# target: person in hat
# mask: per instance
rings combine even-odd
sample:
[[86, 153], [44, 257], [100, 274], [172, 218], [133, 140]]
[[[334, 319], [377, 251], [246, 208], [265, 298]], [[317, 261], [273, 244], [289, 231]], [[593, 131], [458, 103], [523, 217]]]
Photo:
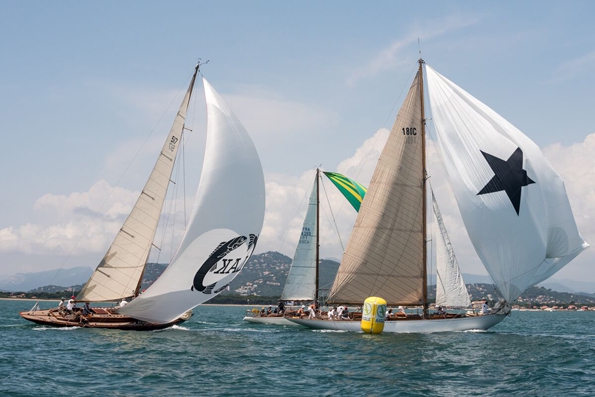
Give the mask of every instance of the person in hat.
[[83, 315], [87, 316], [95, 312], [90, 307], [89, 302], [85, 302], [84, 306], [83, 307]]
[[301, 305], [300, 309], [298, 309], [297, 314], [301, 319], [305, 314], [305, 305]]

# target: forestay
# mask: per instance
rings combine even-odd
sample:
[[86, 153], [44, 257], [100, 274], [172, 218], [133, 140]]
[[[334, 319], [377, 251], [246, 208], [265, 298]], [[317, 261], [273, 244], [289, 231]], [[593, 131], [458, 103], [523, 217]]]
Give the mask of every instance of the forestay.
[[549, 277], [559, 270], [589, 246], [578, 232], [562, 179], [553, 169], [536, 144], [498, 114], [428, 66], [426, 67], [428, 93], [431, 105], [432, 118], [443, 160], [467, 230], [475, 249], [506, 301], [511, 303], [527, 288]]
[[317, 242], [316, 229], [317, 220], [316, 216], [318, 203], [317, 198], [318, 182], [317, 184], [318, 172], [314, 182], [309, 200], [308, 207], [304, 221], [301, 234], [284, 288], [281, 296], [281, 300], [301, 301], [306, 300], [313, 300], [315, 297], [317, 264], [316, 263], [316, 248]]
[[433, 225], [434, 233], [436, 241], [436, 305], [450, 307], [467, 307], [471, 305], [471, 301], [466, 287], [449, 237], [444, 224], [443, 219], [433, 192], [432, 193], [432, 200], [433, 210], [436, 221]]
[[171, 322], [188, 310], [212, 298], [227, 287], [246, 263], [254, 250], [263, 223], [265, 204], [264, 178], [260, 160], [251, 139], [241, 123], [207, 81], [203, 78], [208, 114], [207, 137], [203, 167], [195, 204], [188, 227], [177, 253], [162, 275], [153, 285], [119, 311], [142, 320], [159, 323]]
[[134, 296], [140, 283], [144, 269], [153, 241], [170, 181], [184, 126], [188, 105], [192, 92], [196, 76], [197, 68], [166, 140], [156, 163], [134, 207], [112, 243], [104, 257], [86, 284], [76, 298], [77, 301], [116, 301], [126, 297]]

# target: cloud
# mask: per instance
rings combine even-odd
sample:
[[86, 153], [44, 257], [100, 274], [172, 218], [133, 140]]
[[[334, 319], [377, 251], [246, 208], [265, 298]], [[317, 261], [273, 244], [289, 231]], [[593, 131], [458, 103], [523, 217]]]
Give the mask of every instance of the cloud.
[[566, 61], [559, 65], [552, 80], [552, 81], [556, 82], [560, 82], [572, 79], [585, 73], [589, 73], [590, 69], [591, 71], [595, 65], [595, 50], [578, 58]]
[[468, 27], [479, 23], [481, 19], [479, 16], [465, 15], [459, 15], [457, 14], [438, 19], [425, 20], [422, 27], [418, 23], [412, 26], [409, 32], [404, 38], [394, 41], [387, 47], [382, 50], [363, 67], [355, 70], [352, 75], [348, 78], [347, 85], [353, 85], [363, 79], [374, 76], [385, 71], [412, 64], [411, 56], [412, 52], [409, 46], [418, 44], [418, 40], [424, 42]]
[[[102, 179], [85, 192], [74, 192], [69, 195], [46, 194], [35, 202], [34, 209], [37, 214], [46, 216], [47, 222], [0, 229], [0, 252], [30, 255], [79, 255], [95, 253], [99, 258], [111, 242], [138, 196], [139, 192], [111, 186]], [[289, 256], [293, 255], [300, 234], [309, 195], [313, 184], [314, 170], [310, 169], [295, 175], [265, 173], [267, 204], [264, 225], [256, 252], [279, 251]], [[582, 142], [567, 146], [557, 143], [542, 149], [545, 155], [565, 181], [568, 194], [579, 229], [587, 241], [593, 245], [595, 238], [595, 134], [591, 134]], [[444, 220], [462, 269], [466, 273], [487, 274], [471, 244], [438, 155], [432, 142], [428, 145], [428, 167], [431, 175], [430, 182], [439, 203]], [[357, 214], [334, 186], [324, 176], [321, 191], [321, 257], [341, 258]], [[380, 129], [356, 149], [353, 155], [339, 163], [337, 170], [367, 186], [380, 153], [388, 136], [388, 130]], [[585, 270], [595, 259], [595, 249], [589, 249], [554, 277], [584, 278]], [[182, 217], [177, 209], [183, 207], [180, 200], [167, 200], [164, 218]], [[164, 252], [175, 251], [181, 232], [177, 228], [175, 240]], [[168, 253], [163, 253], [161, 262], [169, 260]], [[161, 244], [162, 231], [158, 231], [158, 245]]]
[[[81, 255], [91, 253], [101, 254], [105, 252], [130, 212], [139, 195], [139, 191], [132, 191], [118, 187], [113, 187], [104, 180], [99, 180], [87, 192], [74, 192], [67, 196], [48, 194], [44, 195], [36, 201], [33, 208], [38, 218], [43, 220], [36, 224], [31, 223], [16, 227], [8, 227], [0, 230], [0, 253], [18, 253], [28, 255]], [[179, 242], [182, 232], [179, 227], [171, 226], [175, 216], [179, 224], [183, 223], [183, 216], [176, 208], [183, 208], [182, 198], [174, 200], [166, 200], [160, 226], [157, 233], [156, 244], [165, 245], [167, 255], [173, 250], [169, 243], [162, 243], [162, 228], [172, 228], [175, 232], [174, 240]]]
[[277, 147], [276, 143], [281, 142], [286, 144], [292, 140], [291, 135], [300, 136], [315, 134], [321, 127], [328, 128], [338, 123], [338, 112], [329, 109], [283, 98], [265, 87], [243, 86], [240, 93], [222, 94], [225, 100], [250, 133], [252, 138], [268, 145]]
[[[587, 136], [583, 142], [567, 146], [557, 143], [544, 148], [544, 153], [554, 168], [563, 178], [579, 231], [591, 245], [595, 244], [595, 133]], [[595, 251], [591, 249], [581, 256], [590, 255], [595, 260]]]

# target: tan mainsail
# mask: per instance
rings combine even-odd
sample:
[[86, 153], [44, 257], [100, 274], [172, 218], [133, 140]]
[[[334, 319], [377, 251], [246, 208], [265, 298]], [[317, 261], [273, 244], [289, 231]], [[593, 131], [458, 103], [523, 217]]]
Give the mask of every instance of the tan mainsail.
[[380, 157], [366, 195], [363, 201], [352, 233], [328, 299], [330, 303], [344, 303], [361, 305], [369, 296], [380, 296], [390, 305], [418, 305], [424, 303], [424, 235], [423, 222], [424, 180], [422, 140], [421, 100], [419, 83], [420, 79], [419, 71], [402, 106]]
[[169, 184], [177, 152], [180, 145], [188, 106], [198, 69], [197, 67], [180, 108], [153, 170], [134, 207], [102, 260], [91, 277], [76, 298], [77, 301], [114, 301], [134, 295], [140, 282], [153, 241]]

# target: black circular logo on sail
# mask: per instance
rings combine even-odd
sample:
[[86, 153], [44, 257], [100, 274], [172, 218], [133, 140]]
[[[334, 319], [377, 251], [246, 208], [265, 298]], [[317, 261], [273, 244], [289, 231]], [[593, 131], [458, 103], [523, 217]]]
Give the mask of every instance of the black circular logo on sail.
[[[249, 237], [241, 236], [236, 237], [228, 241], [222, 242], [217, 247], [209, 256], [196, 273], [193, 280], [192, 291], [196, 290], [205, 294], [219, 293], [229, 285], [228, 283], [216, 289], [217, 281], [208, 285], [203, 285], [205, 277], [210, 273], [225, 276], [231, 274], [238, 273], [243, 267], [251, 256], [255, 248], [258, 239], [258, 235], [250, 234]], [[245, 252], [236, 250], [242, 246], [249, 239]], [[237, 255], [228, 255], [235, 251]]]

